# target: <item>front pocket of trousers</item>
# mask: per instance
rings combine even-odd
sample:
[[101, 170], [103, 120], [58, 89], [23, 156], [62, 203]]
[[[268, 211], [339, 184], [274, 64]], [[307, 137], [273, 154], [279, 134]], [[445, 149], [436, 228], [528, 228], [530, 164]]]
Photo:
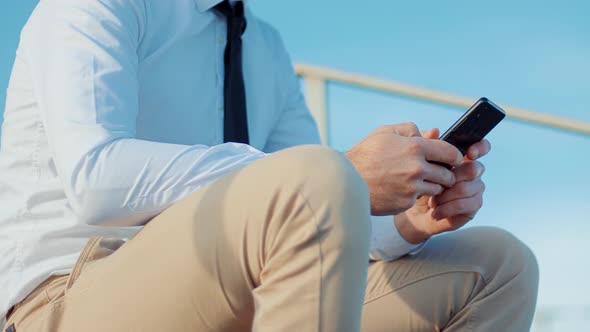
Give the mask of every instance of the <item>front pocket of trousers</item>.
[[71, 275], [67, 275], [61, 276], [51, 282], [45, 287], [44, 292], [47, 299], [47, 303], [49, 304], [59, 300], [65, 295], [65, 289], [66, 285], [71, 277]]
[[100, 278], [100, 272], [102, 265], [109, 256], [121, 247], [124, 241], [116, 239], [96, 237], [91, 239], [81, 253], [76, 265], [75, 265], [65, 288], [65, 298], [71, 293], [81, 294], [91, 288], [97, 278]]

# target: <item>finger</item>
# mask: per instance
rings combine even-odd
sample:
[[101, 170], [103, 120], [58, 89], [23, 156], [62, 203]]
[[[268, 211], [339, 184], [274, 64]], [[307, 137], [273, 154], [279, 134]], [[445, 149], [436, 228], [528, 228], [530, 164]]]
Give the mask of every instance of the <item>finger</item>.
[[431, 163], [427, 163], [424, 167], [424, 172], [423, 179], [426, 181], [444, 186], [444, 187], [449, 188], [455, 185], [456, 181], [456, 176], [453, 171], [450, 170], [445, 167]]
[[467, 157], [472, 160], [475, 160], [482, 157], [486, 155], [490, 152], [491, 148], [491, 144], [488, 140], [484, 139], [483, 140], [474, 144], [469, 148], [467, 153]]
[[467, 198], [483, 193], [485, 190], [485, 183], [480, 179], [472, 181], [465, 181], [456, 183], [452, 188], [446, 190], [441, 194], [433, 198], [433, 203], [434, 207], [437, 207], [453, 201], [455, 200]]
[[474, 196], [466, 198], [455, 200], [442, 205], [438, 206], [433, 210], [431, 215], [433, 219], [439, 220], [456, 216], [461, 215], [475, 215], [481, 207], [483, 203], [483, 196], [481, 193]]
[[458, 166], [461, 162], [463, 158], [462, 154], [457, 148], [450, 144], [444, 141], [433, 139], [428, 139], [423, 142], [424, 152], [427, 161], [434, 161], [450, 165], [451, 166]]
[[441, 185], [434, 183], [433, 183], [426, 181], [422, 181], [417, 184], [416, 192], [418, 193], [418, 198], [420, 198], [424, 196], [433, 196], [440, 195], [444, 190], [444, 189]]
[[432, 139], [436, 139], [439, 137], [440, 133], [439, 129], [437, 128], [433, 128], [427, 131], [421, 131], [421, 134], [423, 138]]
[[477, 161], [468, 160], [463, 162], [462, 164], [454, 168], [453, 171], [457, 183], [464, 181], [471, 181], [481, 177], [485, 171], [485, 166], [481, 162]]
[[427, 205], [432, 209], [436, 208], [435, 197], [437, 196], [432, 196], [430, 197], [429, 197]]

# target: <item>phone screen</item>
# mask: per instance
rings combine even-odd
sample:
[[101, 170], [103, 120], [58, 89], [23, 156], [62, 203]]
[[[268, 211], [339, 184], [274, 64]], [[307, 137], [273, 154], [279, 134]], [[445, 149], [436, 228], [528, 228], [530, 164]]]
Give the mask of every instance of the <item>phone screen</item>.
[[468, 148], [472, 145], [482, 140], [505, 116], [505, 112], [498, 106], [486, 98], [481, 98], [454, 124], [439, 138], [453, 145], [459, 149], [464, 156], [467, 152]]

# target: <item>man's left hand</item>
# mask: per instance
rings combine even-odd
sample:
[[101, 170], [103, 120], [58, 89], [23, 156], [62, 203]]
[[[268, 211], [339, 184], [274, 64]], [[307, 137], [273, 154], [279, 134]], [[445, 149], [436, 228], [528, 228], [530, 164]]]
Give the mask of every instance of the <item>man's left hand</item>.
[[[491, 148], [490, 143], [484, 139], [470, 147], [462, 163], [453, 169], [456, 179], [455, 184], [438, 195], [434, 197], [425, 196], [420, 198], [413, 207], [395, 216], [394, 221], [401, 235], [410, 243], [421, 243], [433, 235], [458, 229], [474, 218], [483, 203], [483, 194], [485, 187], [481, 177], [485, 169], [482, 163], [476, 160], [488, 154]], [[437, 139], [439, 135], [438, 128], [422, 133], [425, 138]]]

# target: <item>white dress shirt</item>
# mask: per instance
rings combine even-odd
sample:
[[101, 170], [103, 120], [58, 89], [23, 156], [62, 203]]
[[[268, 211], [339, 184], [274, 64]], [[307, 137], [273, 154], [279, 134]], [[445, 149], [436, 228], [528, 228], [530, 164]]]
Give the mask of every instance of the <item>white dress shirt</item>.
[[[220, 0], [44, 0], [39, 3], [23, 30], [9, 84], [0, 152], [0, 318], [4, 317], [8, 308], [22, 299], [48, 276], [69, 273], [89, 237], [131, 238], [153, 217], [182, 198], [229, 172], [264, 157], [269, 153], [295, 145], [319, 142], [316, 126], [306, 106], [289, 57], [276, 30], [246, 10], [247, 28], [243, 38], [243, 62], [251, 145], [223, 144], [223, 87], [226, 20], [209, 9]], [[371, 258], [391, 260], [420, 248], [404, 241], [389, 217], [374, 219]]]

